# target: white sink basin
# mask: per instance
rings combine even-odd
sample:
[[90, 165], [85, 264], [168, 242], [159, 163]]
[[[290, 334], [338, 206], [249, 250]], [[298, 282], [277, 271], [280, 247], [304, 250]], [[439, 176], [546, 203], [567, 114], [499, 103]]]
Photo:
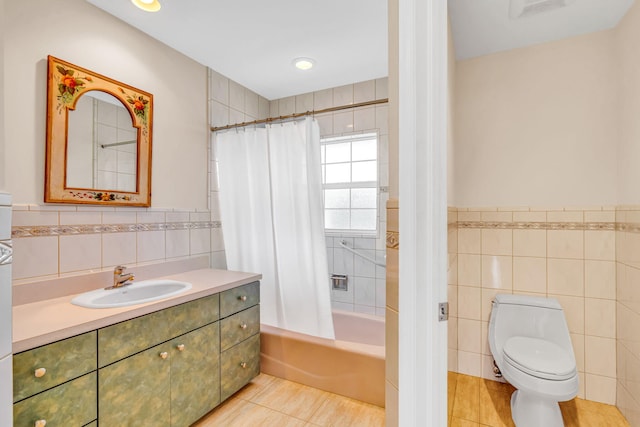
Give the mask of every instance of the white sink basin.
[[71, 302], [76, 305], [89, 308], [110, 308], [134, 305], [162, 299], [177, 295], [191, 288], [191, 283], [171, 280], [161, 280], [149, 280], [137, 282], [119, 288], [111, 289], [99, 289], [81, 294], [73, 298]]

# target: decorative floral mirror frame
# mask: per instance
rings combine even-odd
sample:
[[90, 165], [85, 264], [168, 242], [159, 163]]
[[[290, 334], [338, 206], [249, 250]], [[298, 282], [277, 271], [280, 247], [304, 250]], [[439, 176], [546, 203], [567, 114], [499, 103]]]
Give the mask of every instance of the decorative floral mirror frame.
[[[45, 202], [60, 203], [135, 206], [151, 206], [151, 163], [152, 139], [153, 96], [141, 90], [48, 55], [47, 116], [46, 162], [45, 181]], [[67, 164], [69, 112], [75, 110], [78, 99], [88, 91], [100, 91], [111, 95], [119, 100], [127, 110], [137, 131], [137, 147], [136, 190], [131, 192], [108, 189], [84, 188], [71, 188], [66, 185]]]

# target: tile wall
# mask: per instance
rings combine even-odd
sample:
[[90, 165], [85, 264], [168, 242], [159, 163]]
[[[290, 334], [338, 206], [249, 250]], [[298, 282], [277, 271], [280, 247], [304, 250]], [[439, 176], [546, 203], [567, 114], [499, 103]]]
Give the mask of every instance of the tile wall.
[[[212, 127], [218, 127], [257, 120], [269, 117], [269, 101], [263, 97], [211, 69], [208, 69], [209, 89], [209, 122]], [[209, 146], [209, 203], [212, 221], [220, 221], [218, 172], [215, 151], [214, 138], [212, 134]], [[221, 235], [220, 247], [221, 251], [217, 256], [216, 262], [222, 267], [226, 268], [226, 258], [224, 252], [224, 245]]]
[[119, 208], [49, 205], [14, 205], [12, 229], [13, 245], [13, 274], [14, 284], [71, 275], [83, 274], [111, 268], [119, 263], [131, 268], [136, 265], [188, 258], [192, 256], [209, 255], [213, 268], [221, 268], [225, 264], [220, 223], [211, 219], [212, 215], [207, 211], [149, 208]]
[[617, 405], [632, 426], [640, 426], [640, 287], [640, 207], [620, 207], [616, 209], [617, 295], [616, 309], [617, 317]]
[[[332, 290], [332, 304], [334, 308], [384, 316], [385, 312], [385, 269], [353, 254], [339, 245], [339, 241], [345, 241], [346, 245], [380, 261], [385, 260], [386, 205], [388, 198], [389, 172], [388, 135], [388, 104], [379, 105], [355, 108], [342, 111], [315, 115], [320, 127], [321, 137], [346, 135], [354, 133], [377, 131], [379, 136], [378, 169], [379, 188], [378, 197], [378, 231], [376, 235], [340, 234], [327, 234], [327, 251], [330, 274], [347, 274], [349, 282], [348, 291]], [[388, 98], [388, 78], [383, 78], [270, 101], [270, 116], [275, 117], [382, 99]]]
[[493, 379], [491, 355], [487, 339], [491, 302], [496, 293], [512, 293], [554, 297], [559, 300], [564, 309], [574, 348], [580, 379], [579, 397], [605, 403], [616, 404], [616, 220], [614, 207], [595, 207], [582, 209], [570, 208], [555, 210], [540, 208], [508, 209], [459, 209], [450, 211], [450, 269], [449, 282], [451, 310], [449, 356], [450, 368], [461, 373]]

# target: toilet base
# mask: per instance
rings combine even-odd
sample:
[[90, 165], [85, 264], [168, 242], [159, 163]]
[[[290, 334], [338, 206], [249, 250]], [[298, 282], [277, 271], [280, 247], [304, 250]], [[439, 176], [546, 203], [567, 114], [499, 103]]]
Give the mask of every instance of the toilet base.
[[517, 427], [564, 427], [562, 415], [557, 401], [543, 398], [538, 395], [517, 390], [512, 394], [511, 401], [511, 405], [512, 419]]

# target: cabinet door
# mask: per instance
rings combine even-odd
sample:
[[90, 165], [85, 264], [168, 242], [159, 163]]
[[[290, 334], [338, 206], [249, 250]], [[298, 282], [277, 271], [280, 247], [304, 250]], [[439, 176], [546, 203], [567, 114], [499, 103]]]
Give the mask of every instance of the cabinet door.
[[170, 417], [170, 348], [168, 344], [162, 344], [103, 368], [99, 369], [98, 403], [99, 409], [98, 419], [100, 427], [137, 427], [166, 425]]
[[96, 398], [96, 373], [94, 372], [63, 384], [14, 404], [13, 413], [14, 419], [13, 426], [18, 427], [33, 427], [37, 421], [42, 420], [50, 427], [78, 427], [83, 426], [95, 419], [97, 415]]
[[171, 427], [189, 426], [219, 404], [220, 400], [219, 340], [219, 323], [216, 322], [181, 336], [171, 341], [172, 345], [171, 364]]

